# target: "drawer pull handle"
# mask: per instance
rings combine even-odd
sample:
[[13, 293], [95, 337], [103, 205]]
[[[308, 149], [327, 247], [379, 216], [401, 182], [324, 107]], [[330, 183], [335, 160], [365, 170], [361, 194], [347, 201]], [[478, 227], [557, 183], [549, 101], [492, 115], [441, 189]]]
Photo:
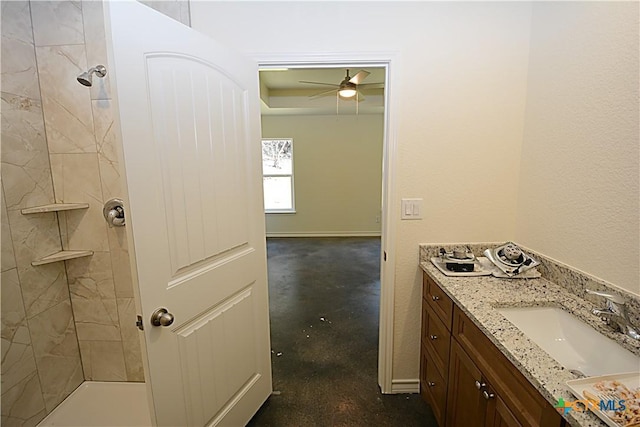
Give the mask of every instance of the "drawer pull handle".
[[432, 298], [433, 301], [437, 301], [440, 300], [440, 297], [435, 295], [433, 295]]
[[475, 383], [475, 387], [479, 390], [486, 386], [486, 384], [476, 380]]
[[432, 340], [436, 340], [437, 338], [437, 336], [435, 335], [430, 335], [430, 339]]
[[429, 387], [434, 387], [436, 385], [435, 382], [433, 382], [429, 381], [428, 384]]
[[483, 394], [483, 397], [487, 400], [489, 400], [495, 397], [495, 394], [493, 393], [491, 393], [486, 390], [484, 390], [482, 394]]

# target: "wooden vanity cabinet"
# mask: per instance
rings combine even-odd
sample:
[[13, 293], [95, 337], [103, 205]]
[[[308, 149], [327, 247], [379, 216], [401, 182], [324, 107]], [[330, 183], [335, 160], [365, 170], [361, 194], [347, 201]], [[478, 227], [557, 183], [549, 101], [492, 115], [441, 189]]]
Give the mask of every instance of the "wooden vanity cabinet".
[[430, 404], [440, 427], [552, 427], [565, 425], [560, 415], [539, 393], [490, 340], [442, 290], [425, 272], [423, 279], [421, 358], [420, 388], [422, 397]]

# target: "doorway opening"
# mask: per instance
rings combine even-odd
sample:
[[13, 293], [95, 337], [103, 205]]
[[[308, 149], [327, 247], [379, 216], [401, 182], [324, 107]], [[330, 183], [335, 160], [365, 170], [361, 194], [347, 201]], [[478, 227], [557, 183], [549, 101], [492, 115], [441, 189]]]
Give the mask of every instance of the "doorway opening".
[[380, 238], [376, 237], [302, 237], [298, 238], [267, 238], [272, 359], [272, 373], [274, 393], [254, 416], [247, 426], [276, 425], [315, 425], [319, 424], [341, 425], [436, 426], [432, 412], [419, 394], [381, 394], [376, 380], [379, 303], [380, 299], [379, 268]]
[[[383, 393], [393, 393], [391, 374], [393, 303], [393, 271], [385, 265], [391, 257], [387, 247], [392, 247], [393, 233], [389, 226], [393, 221], [394, 214], [390, 206], [392, 166], [395, 143], [391, 137], [388, 109], [389, 60], [384, 61], [290, 62], [260, 61], [263, 138], [292, 138], [293, 148], [295, 208], [290, 212], [267, 215], [266, 224], [267, 235], [270, 239], [288, 237], [352, 237], [377, 239], [376, 261], [380, 286], [377, 300], [379, 313], [378, 344], [378, 383]], [[337, 93], [348, 76], [365, 77], [353, 98], [343, 98]], [[320, 151], [304, 153], [305, 134], [315, 130], [314, 144]], [[343, 191], [336, 201], [330, 201], [330, 196], [337, 192], [336, 188]], [[305, 191], [304, 179], [314, 182], [315, 186]], [[367, 191], [377, 194], [366, 201], [362, 198]], [[308, 195], [315, 203], [305, 204], [302, 194]], [[369, 166], [362, 165], [365, 157], [369, 157]], [[308, 169], [300, 166], [305, 162], [311, 165]], [[313, 171], [321, 171], [313, 181]], [[313, 215], [321, 221], [314, 224]], [[348, 207], [349, 202], [355, 202], [355, 207]], [[336, 171], [343, 168], [342, 177]], [[348, 220], [339, 223], [340, 216]]]

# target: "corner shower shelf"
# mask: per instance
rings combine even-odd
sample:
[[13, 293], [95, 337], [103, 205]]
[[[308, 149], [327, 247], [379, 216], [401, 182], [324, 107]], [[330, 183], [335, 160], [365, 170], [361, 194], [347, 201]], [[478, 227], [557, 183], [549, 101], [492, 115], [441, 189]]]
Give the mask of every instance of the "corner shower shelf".
[[40, 259], [36, 260], [32, 262], [32, 266], [36, 266], [62, 261], [83, 257], [91, 256], [95, 252], [88, 250], [65, 250], [46, 256]]
[[[63, 250], [31, 262], [31, 266], [37, 266], [83, 257], [92, 256], [94, 252], [89, 250]], [[21, 209], [23, 215], [40, 213], [66, 211], [81, 209], [86, 209], [89, 207], [89, 203], [55, 203], [50, 204]]]
[[55, 203], [46, 205], [38, 206], [22, 209], [21, 212], [23, 215], [30, 214], [50, 212], [54, 212], [71, 210], [82, 209], [87, 209], [90, 205], [87, 203]]

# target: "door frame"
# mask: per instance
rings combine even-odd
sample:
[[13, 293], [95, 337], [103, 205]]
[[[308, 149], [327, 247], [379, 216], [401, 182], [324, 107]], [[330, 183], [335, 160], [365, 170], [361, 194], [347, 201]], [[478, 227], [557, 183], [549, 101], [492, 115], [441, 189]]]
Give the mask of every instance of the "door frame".
[[399, 87], [396, 81], [398, 75], [398, 54], [393, 52], [358, 52], [342, 53], [305, 54], [297, 53], [267, 54], [249, 54], [250, 57], [257, 61], [259, 69], [278, 68], [324, 68], [369, 67], [385, 68], [385, 77], [382, 174], [382, 199], [380, 279], [381, 284], [380, 297], [378, 366], [378, 383], [383, 394], [414, 392], [413, 387], [402, 384], [393, 384], [394, 311], [395, 265], [397, 209], [393, 207], [400, 206], [395, 189], [397, 154], [397, 98], [391, 88]]

